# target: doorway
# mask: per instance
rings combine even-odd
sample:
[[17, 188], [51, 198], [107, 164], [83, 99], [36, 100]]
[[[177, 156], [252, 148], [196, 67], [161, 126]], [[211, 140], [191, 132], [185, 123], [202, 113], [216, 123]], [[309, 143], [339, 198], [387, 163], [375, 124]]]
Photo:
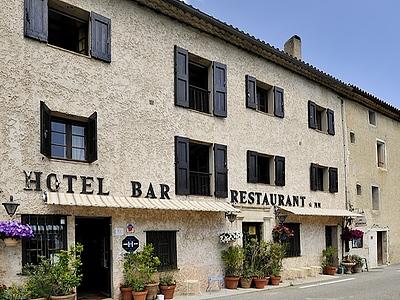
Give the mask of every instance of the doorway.
[[[325, 226], [325, 246], [326, 248], [331, 247], [336, 248], [338, 251], [338, 237], [337, 233], [338, 229], [337, 226]], [[338, 265], [338, 257], [335, 257], [335, 264]]]
[[243, 222], [242, 224], [243, 242], [244, 247], [250, 240], [255, 239], [258, 241], [262, 240], [261, 239], [261, 227], [263, 223], [247, 222]]
[[82, 244], [84, 248], [81, 256], [82, 262], [82, 266], [81, 268], [83, 276], [81, 285], [78, 289], [78, 299], [101, 299], [111, 297], [111, 253], [110, 244], [111, 218], [98, 218], [76, 217], [75, 222], [75, 234], [76, 242]]
[[386, 259], [387, 255], [386, 250], [386, 245], [387, 239], [386, 241], [387, 232], [385, 231], [377, 231], [377, 264], [380, 265], [384, 265], [387, 263]]

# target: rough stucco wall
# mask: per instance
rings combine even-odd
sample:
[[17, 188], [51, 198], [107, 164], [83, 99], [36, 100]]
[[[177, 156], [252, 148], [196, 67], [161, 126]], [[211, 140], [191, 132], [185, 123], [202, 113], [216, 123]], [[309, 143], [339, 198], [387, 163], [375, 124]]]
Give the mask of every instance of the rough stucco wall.
[[[68, 208], [46, 207], [41, 201], [39, 192], [23, 191], [24, 183], [23, 170], [47, 173], [86, 175], [105, 178], [105, 188], [115, 195], [130, 195], [130, 180], [140, 180], [143, 185], [164, 183], [169, 184], [173, 198], [203, 199], [202, 197], [174, 195], [174, 136], [178, 135], [205, 142], [226, 144], [228, 148], [229, 189], [303, 195], [311, 202], [320, 202], [323, 208], [344, 208], [342, 129], [339, 101], [334, 93], [275, 65], [137, 5], [132, 1], [119, 1], [117, 5], [109, 1], [67, 1], [84, 9], [102, 14], [112, 19], [112, 63], [108, 64], [49, 46], [23, 37], [23, 1], [11, 0], [0, 12], [0, 29], [2, 66], [0, 70], [1, 91], [0, 132], [0, 188], [14, 195], [21, 202], [20, 213], [64, 213], [80, 215], [92, 214], [91, 211]], [[201, 57], [226, 64], [228, 68], [228, 118], [221, 119], [174, 106], [174, 45], [178, 45]], [[42, 99], [52, 110], [86, 117], [98, 111], [98, 160], [91, 164], [50, 160], [40, 155], [39, 118], [39, 103]], [[262, 82], [285, 88], [285, 119], [280, 119], [245, 108], [245, 74], [252, 75]], [[246, 153], [247, 149], [286, 157], [286, 187], [278, 187], [246, 183]], [[179, 256], [183, 274], [195, 264], [194, 258], [201, 262], [207, 252], [207, 264], [219, 269], [219, 252], [216, 235], [208, 234], [207, 240], [200, 225], [197, 230], [190, 231], [195, 242], [181, 241], [188, 251]], [[339, 192], [335, 194], [324, 192], [311, 192], [309, 185], [309, 167], [311, 162], [339, 167]], [[308, 99], [335, 111], [335, 137], [308, 129], [307, 108]], [[9, 259], [20, 254], [19, 248], [0, 252], [0, 266], [7, 271], [6, 278], [10, 278], [20, 271], [20, 259]], [[111, 216], [116, 224], [125, 224], [130, 213], [116, 211], [98, 210], [97, 214]], [[223, 230], [224, 219], [216, 218], [199, 221], [216, 233]], [[172, 227], [182, 226], [182, 234], [192, 226], [191, 222], [172, 213], [174, 221], [169, 220]], [[114, 267], [114, 285], [118, 287], [121, 271]], [[192, 251], [198, 239], [206, 239], [199, 251]], [[211, 273], [202, 262], [198, 271], [203, 276]], [[149, 212], [139, 212], [132, 220], [139, 225], [141, 216]], [[77, 183], [74, 191], [79, 192], [81, 185]], [[147, 218], [144, 227], [152, 224]], [[120, 247], [117, 239], [113, 246]], [[64, 180], [61, 191], [65, 191]], [[221, 225], [218, 230], [214, 226]]]
[[[369, 124], [368, 113], [368, 109], [350, 101], [346, 101], [347, 141], [348, 145], [349, 171], [349, 198], [354, 207], [364, 210], [366, 217], [368, 226], [360, 229], [368, 233], [372, 231], [389, 229], [389, 261], [392, 263], [400, 262], [400, 244], [399, 215], [400, 215], [398, 186], [399, 180], [399, 172], [400, 164], [398, 158], [400, 155], [400, 150], [399, 146], [400, 140], [398, 133], [400, 129], [399, 123], [376, 112], [377, 125], [373, 126]], [[377, 139], [385, 141], [386, 147], [386, 158], [387, 166], [385, 169], [377, 167], [377, 162], [376, 145]], [[372, 210], [372, 195], [371, 186], [379, 186], [380, 196], [380, 210]], [[366, 235], [364, 238], [364, 250], [359, 250], [353, 249], [353, 251], [361, 253], [368, 258], [368, 244], [370, 236]], [[356, 140], [354, 144], [350, 143], [350, 131], [354, 131]], [[361, 186], [362, 191], [361, 195], [357, 195], [356, 188], [358, 182]]]

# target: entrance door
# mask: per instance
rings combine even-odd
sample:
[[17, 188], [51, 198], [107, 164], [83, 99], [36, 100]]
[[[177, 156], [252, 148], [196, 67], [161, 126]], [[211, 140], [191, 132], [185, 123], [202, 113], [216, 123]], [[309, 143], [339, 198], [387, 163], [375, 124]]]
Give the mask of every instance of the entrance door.
[[244, 247], [248, 241], [249, 242], [252, 239], [257, 239], [255, 240], [260, 241], [261, 239], [261, 225], [264, 223], [257, 223], [244, 222], [242, 223], [243, 243]]
[[76, 242], [82, 244], [84, 248], [81, 258], [82, 260], [82, 270], [83, 276], [82, 283], [78, 290], [78, 295], [79, 299], [100, 299], [111, 296], [111, 264], [110, 260], [111, 256], [110, 243], [111, 218], [93, 218], [77, 217], [75, 221], [75, 227]]
[[[337, 249], [338, 251], [338, 245], [337, 226], [325, 226], [325, 246], [326, 248], [331, 247], [333, 247]], [[335, 264], [338, 264], [338, 258], [335, 258]]]
[[378, 231], [377, 234], [377, 261], [378, 265], [382, 265], [383, 263], [383, 233], [382, 231]]

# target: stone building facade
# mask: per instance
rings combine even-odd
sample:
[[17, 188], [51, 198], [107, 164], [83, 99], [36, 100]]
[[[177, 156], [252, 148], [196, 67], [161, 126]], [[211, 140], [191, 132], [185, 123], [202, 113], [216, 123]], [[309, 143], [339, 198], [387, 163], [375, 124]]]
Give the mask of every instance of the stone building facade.
[[[178, 1], [119, 1], [117, 5], [104, 1], [11, 0], [0, 14], [2, 67], [0, 71], [1, 92], [0, 131], [0, 187], [3, 201], [11, 194], [20, 204], [16, 218], [34, 225], [37, 232], [53, 239], [51, 244], [41, 246], [24, 243], [10, 249], [0, 242], [0, 281], [7, 284], [20, 280], [21, 265], [32, 260], [40, 253], [51, 256], [55, 250], [85, 240], [87, 253], [100, 253], [101, 257], [85, 256], [83, 261], [96, 267], [84, 274], [84, 288], [97, 288], [89, 279], [93, 271], [100, 275], [104, 294], [118, 299], [122, 275], [123, 242], [135, 235], [141, 247], [149, 241], [166, 244], [165, 267], [172, 269], [180, 290], [187, 279], [199, 280], [204, 290], [210, 275], [223, 274], [220, 253], [226, 246], [219, 243], [219, 233], [238, 229], [247, 235], [269, 240], [276, 221], [275, 209], [288, 218], [284, 221], [298, 233], [291, 257], [285, 260], [285, 268], [320, 265], [321, 250], [330, 245], [336, 246], [342, 256], [340, 233], [345, 217], [353, 216], [346, 201], [346, 159], [352, 161], [351, 146], [343, 148], [352, 119], [348, 114], [351, 108], [358, 113], [359, 103], [368, 106], [374, 105], [388, 116], [385, 122], [397, 126], [393, 119], [395, 111], [295, 58], [236, 30]], [[63, 26], [73, 26], [75, 35], [61, 38]], [[233, 224], [226, 220], [225, 213], [239, 213]], [[0, 211], [1, 219], [7, 219], [5, 212]]]

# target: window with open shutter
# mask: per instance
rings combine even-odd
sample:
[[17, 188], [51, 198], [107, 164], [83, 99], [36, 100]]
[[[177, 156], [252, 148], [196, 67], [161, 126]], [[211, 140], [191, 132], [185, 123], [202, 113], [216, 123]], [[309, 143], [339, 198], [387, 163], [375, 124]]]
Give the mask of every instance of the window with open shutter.
[[278, 117], [283, 118], [284, 116], [284, 91], [283, 89], [278, 87], [274, 87], [274, 115]]
[[332, 109], [327, 109], [327, 130], [328, 134], [333, 135], [335, 135], [334, 116], [334, 111], [330, 110]]
[[51, 123], [50, 121], [51, 111], [43, 101], [41, 101], [40, 104], [40, 125], [41, 145], [40, 143], [41, 154], [46, 155], [44, 156], [50, 157], [51, 155], [51, 142], [50, 138], [51, 130]]
[[251, 183], [256, 183], [258, 182], [257, 165], [257, 153], [253, 151], [247, 151], [247, 181]]
[[214, 111], [214, 115], [220, 117], [227, 117], [227, 69], [226, 65], [217, 62], [213, 62], [213, 93]]
[[89, 163], [93, 162], [97, 160], [97, 112], [95, 112], [88, 118], [88, 122], [87, 129], [88, 127], [87, 134], [87, 159]]
[[110, 19], [93, 12], [91, 12], [91, 53], [92, 57], [108, 62], [111, 62], [111, 21]]
[[175, 105], [185, 107], [189, 107], [189, 65], [188, 63], [189, 59], [187, 50], [175, 46]]
[[256, 83], [256, 78], [253, 77], [249, 75], [246, 75], [246, 107], [254, 109], [256, 109], [257, 103]]
[[316, 118], [317, 110], [316, 105], [314, 102], [310, 101], [308, 101], [308, 120], [309, 128], [316, 129], [317, 127], [317, 123]]
[[48, 40], [48, 0], [25, 0], [24, 5], [25, 12], [24, 17], [25, 17], [24, 24], [24, 32], [25, 36], [36, 39], [40, 41], [47, 42]]
[[338, 192], [338, 169], [336, 168], [331, 167], [330, 169], [329, 167], [329, 192], [334, 193]]
[[275, 156], [275, 185], [280, 186], [285, 186], [285, 157], [277, 156]]
[[229, 197], [228, 196], [228, 179], [227, 156], [227, 145], [214, 144], [214, 155], [215, 177], [215, 197], [225, 198]]
[[318, 188], [317, 182], [318, 172], [318, 166], [312, 163], [310, 167], [310, 188], [312, 191], [316, 191]]
[[175, 174], [175, 178], [176, 194], [181, 195], [187, 195], [190, 193], [189, 170], [189, 139], [182, 137], [175, 137], [175, 169], [176, 167]]

